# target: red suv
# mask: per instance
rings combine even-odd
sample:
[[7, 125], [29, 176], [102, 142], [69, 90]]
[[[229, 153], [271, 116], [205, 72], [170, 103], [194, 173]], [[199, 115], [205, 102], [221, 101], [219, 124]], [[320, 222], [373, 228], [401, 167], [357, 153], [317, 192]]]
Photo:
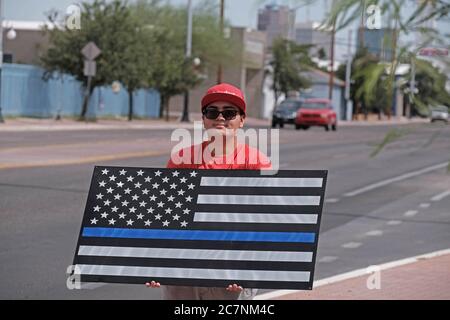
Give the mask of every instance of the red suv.
[[326, 99], [320, 99], [317, 98], [313, 99], [309, 99], [305, 100], [301, 108], [298, 110], [295, 121], [295, 126], [297, 130], [302, 129], [307, 130], [311, 126], [323, 126], [327, 132], [331, 128], [334, 132], [337, 128], [337, 119], [336, 112], [334, 111], [330, 100]]

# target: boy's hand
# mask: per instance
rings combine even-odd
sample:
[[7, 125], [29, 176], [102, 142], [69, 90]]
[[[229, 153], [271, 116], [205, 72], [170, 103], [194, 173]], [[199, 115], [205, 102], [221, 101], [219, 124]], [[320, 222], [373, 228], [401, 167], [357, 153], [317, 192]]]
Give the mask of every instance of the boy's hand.
[[243, 291], [243, 287], [236, 285], [238, 284], [232, 284], [234, 285], [230, 285], [225, 289], [228, 291], [236, 292], [240, 292]]
[[149, 283], [148, 281], [145, 285], [150, 288], [150, 287], [153, 288], [158, 288], [160, 287], [160, 283], [158, 282], [152, 281]]

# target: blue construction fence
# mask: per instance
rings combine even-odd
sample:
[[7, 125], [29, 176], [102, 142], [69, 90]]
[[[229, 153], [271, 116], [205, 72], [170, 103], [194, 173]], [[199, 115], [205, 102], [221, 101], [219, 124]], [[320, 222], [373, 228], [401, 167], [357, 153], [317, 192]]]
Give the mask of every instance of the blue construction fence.
[[[79, 116], [85, 92], [82, 88], [81, 83], [72, 76], [66, 74], [56, 75], [47, 81], [43, 79], [44, 70], [38, 66], [5, 63], [2, 67], [1, 84], [1, 95], [2, 115], [7, 116], [16, 116], [46, 118], [55, 117], [58, 113], [62, 116]], [[111, 86], [97, 87], [91, 97], [88, 108], [88, 117], [124, 116], [128, 115], [128, 93], [123, 86], [117, 94], [113, 92]], [[133, 98], [134, 103], [133, 112], [135, 116], [146, 118], [154, 118], [159, 117], [160, 95], [155, 89], [142, 89], [135, 91]]]

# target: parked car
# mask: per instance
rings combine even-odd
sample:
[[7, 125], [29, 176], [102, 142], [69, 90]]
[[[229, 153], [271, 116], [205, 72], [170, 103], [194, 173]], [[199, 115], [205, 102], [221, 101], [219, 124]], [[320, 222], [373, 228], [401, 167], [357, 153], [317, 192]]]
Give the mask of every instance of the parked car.
[[431, 122], [439, 121], [443, 121], [447, 123], [448, 123], [449, 119], [449, 109], [445, 106], [438, 106], [431, 109], [431, 114], [430, 116]]
[[303, 100], [290, 98], [285, 100], [278, 105], [274, 110], [272, 116], [272, 126], [274, 129], [278, 124], [280, 128], [283, 128], [284, 124], [288, 123], [289, 124], [294, 124], [295, 119], [297, 115], [297, 111], [302, 107]]
[[298, 110], [295, 120], [295, 126], [297, 130], [301, 129], [306, 130], [311, 126], [323, 126], [327, 132], [330, 128], [334, 131], [337, 130], [337, 117], [336, 113], [333, 109], [330, 99], [315, 99], [308, 99], [303, 102], [301, 109]]

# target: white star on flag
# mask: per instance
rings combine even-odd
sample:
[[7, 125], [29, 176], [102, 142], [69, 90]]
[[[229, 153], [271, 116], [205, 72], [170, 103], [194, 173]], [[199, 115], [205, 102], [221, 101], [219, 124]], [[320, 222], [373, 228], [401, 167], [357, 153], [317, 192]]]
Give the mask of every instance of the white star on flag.
[[160, 220], [162, 216], [160, 214], [156, 214], [158, 215], [155, 215], [155, 218], [156, 220]]
[[100, 208], [98, 205], [93, 208], [94, 212], [99, 212]]
[[113, 175], [109, 177], [110, 181], [115, 181], [116, 177]]
[[123, 169], [120, 171], [119, 170], [120, 175], [125, 175], [127, 171]]
[[197, 172], [195, 171], [194, 171], [190, 173], [191, 178], [192, 177], [196, 177], [197, 176]]
[[100, 193], [96, 195], [97, 199], [102, 199], [103, 198], [103, 194]]
[[163, 226], [168, 226], [170, 222], [167, 220], [166, 220], [162, 222]]
[[115, 190], [114, 189], [110, 187], [110, 188], [107, 189], [107, 193], [111, 193]]
[[148, 176], [145, 178], [145, 182], [150, 182], [152, 178]]
[[133, 220], [129, 219], [127, 222], [126, 220], [127, 224], [127, 225], [131, 225], [135, 222]]
[[104, 211], [101, 215], [102, 218], [107, 218], [108, 214], [105, 212]]
[[180, 180], [181, 183], [184, 183], [188, 180], [184, 177], [182, 177]]
[[134, 177], [130, 176], [128, 178], [127, 176], [127, 181], [130, 182], [132, 182], [134, 179]]
[[158, 171], [155, 172], [155, 176], [159, 176], [163, 173], [162, 172], [158, 170]]
[[152, 222], [153, 221], [147, 220], [145, 222], [145, 226], [150, 226]]
[[105, 187], [106, 186], [106, 182], [105, 181], [101, 181], [100, 183], [99, 181], [99, 186], [101, 187]]
[[97, 224], [97, 221], [99, 221], [95, 218], [94, 218], [90, 220], [91, 224]]
[[114, 224], [116, 221], [117, 220], [111, 219], [110, 218], [109, 223], [110, 225], [114, 225]]
[[139, 170], [137, 173], [138, 176], [142, 176], [144, 172], [145, 171]]
[[186, 221], [182, 221], [181, 223], [181, 227], [187, 227], [187, 222]]
[[126, 194], [130, 194], [131, 190], [131, 189], [128, 188], [124, 190], [125, 195]]
[[147, 213], [153, 213], [154, 212], [154, 208], [149, 208], [148, 210], [147, 208]]
[[108, 169], [104, 169], [103, 171], [102, 169], [102, 175], [107, 175], [109, 171]]
[[178, 171], [173, 171], [175, 172], [172, 172], [173, 177], [178, 177], [179, 173]]
[[169, 180], [169, 178], [165, 177], [162, 179], [163, 183], [167, 183]]

